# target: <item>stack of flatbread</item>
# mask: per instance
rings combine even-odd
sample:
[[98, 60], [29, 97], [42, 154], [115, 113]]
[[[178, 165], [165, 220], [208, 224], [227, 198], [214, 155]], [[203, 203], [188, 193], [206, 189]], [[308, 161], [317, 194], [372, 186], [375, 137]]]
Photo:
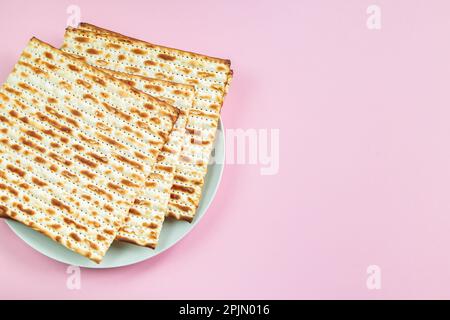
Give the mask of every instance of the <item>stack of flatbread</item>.
[[207, 168], [219, 121], [222, 104], [232, 76], [229, 61], [152, 44], [84, 23], [77, 28], [67, 28], [62, 49], [57, 49], [35, 38], [30, 41], [7, 80], [0, 89], [0, 216], [16, 220], [44, 234], [68, 248], [99, 264], [114, 240], [125, 241], [155, 249], [166, 217], [191, 222], [194, 218], [200, 201]]

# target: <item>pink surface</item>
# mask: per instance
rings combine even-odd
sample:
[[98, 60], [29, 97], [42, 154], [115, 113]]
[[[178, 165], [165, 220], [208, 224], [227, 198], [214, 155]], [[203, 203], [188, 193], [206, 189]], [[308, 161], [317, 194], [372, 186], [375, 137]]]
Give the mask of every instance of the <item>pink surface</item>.
[[[377, 31], [366, 28], [368, 1], [221, 1], [213, 4], [209, 1], [74, 1], [80, 8], [84, 20], [153, 42], [232, 59], [235, 76], [223, 110], [225, 128], [280, 129], [280, 169], [278, 175], [262, 176], [258, 165], [227, 165], [219, 192], [208, 213], [192, 233], [176, 246], [153, 259], [133, 266], [110, 270], [82, 270], [81, 290], [67, 290], [66, 266], [42, 256], [17, 238], [4, 222], [0, 222], [0, 298], [281, 298], [450, 298], [450, 41], [450, 3], [446, 1], [376, 1], [382, 12], [382, 29]], [[59, 46], [66, 26], [68, 1], [15, 1], [0, 2], [0, 80], [4, 80], [27, 41], [33, 35]], [[377, 264], [382, 270], [382, 289], [368, 291], [366, 267]]]

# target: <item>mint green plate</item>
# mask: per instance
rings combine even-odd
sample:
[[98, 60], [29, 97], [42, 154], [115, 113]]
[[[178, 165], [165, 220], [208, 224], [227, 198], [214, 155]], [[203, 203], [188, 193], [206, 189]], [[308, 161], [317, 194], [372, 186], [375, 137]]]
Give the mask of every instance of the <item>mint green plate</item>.
[[168, 249], [174, 245], [190, 232], [205, 214], [215, 195], [217, 190], [223, 173], [225, 154], [225, 142], [222, 122], [220, 122], [213, 153], [215, 161], [209, 165], [208, 171], [201, 201], [194, 221], [191, 223], [169, 219], [165, 221], [160, 237], [159, 244], [155, 250], [127, 243], [115, 241], [107, 253], [101, 264], [97, 264], [80, 255], [73, 252], [36, 231], [15, 221], [8, 220], [6, 222], [13, 231], [24, 241], [30, 246], [41, 253], [53, 259], [66, 264], [89, 268], [111, 268], [129, 265], [149, 259]]

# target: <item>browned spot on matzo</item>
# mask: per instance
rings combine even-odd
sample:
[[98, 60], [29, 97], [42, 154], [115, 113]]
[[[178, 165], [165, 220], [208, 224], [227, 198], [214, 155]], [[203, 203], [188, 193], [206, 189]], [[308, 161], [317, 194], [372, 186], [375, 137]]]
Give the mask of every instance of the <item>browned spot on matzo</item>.
[[74, 39], [78, 42], [85, 43], [90, 42], [90, 39], [89, 38], [81, 37], [77, 37]]
[[61, 229], [62, 226], [59, 224], [50, 224], [49, 227], [56, 230]]
[[144, 50], [137, 48], [131, 50], [134, 54], [141, 55], [145, 55], [147, 52]]
[[68, 160], [65, 159], [59, 155], [55, 153], [51, 152], [47, 154], [49, 155], [48, 156], [53, 159], [60, 163], [65, 165], [67, 166], [71, 166], [72, 164], [72, 162]]
[[144, 61], [145, 66], [157, 66], [157, 63], [153, 61], [149, 60], [145, 60], [147, 61]]
[[138, 216], [142, 216], [142, 213], [138, 210], [134, 208], [131, 208], [129, 212], [130, 214]]
[[108, 183], [107, 185], [110, 189], [115, 191], [121, 194], [124, 194], [125, 193], [125, 189], [118, 185], [113, 183]]
[[10, 171], [22, 177], [24, 177], [26, 174], [27, 173], [22, 170], [16, 167], [11, 165], [7, 165], [6, 168]]
[[22, 204], [18, 204], [16, 205], [19, 210], [24, 213], [28, 215], [34, 215], [35, 213], [35, 211], [31, 209], [24, 208]]
[[73, 240], [77, 241], [81, 241], [80, 237], [76, 234], [74, 233], [70, 233], [69, 235]]
[[43, 138], [42, 136], [38, 134], [34, 131], [30, 130], [26, 130], [25, 133], [29, 136], [35, 138], [39, 140], [42, 140]]
[[67, 65], [69, 69], [76, 72], [80, 72], [82, 70], [74, 65], [70, 64], [69, 64]]
[[0, 121], [4, 123], [11, 124], [11, 123], [6, 117], [2, 116], [0, 116]]
[[74, 181], [78, 181], [78, 176], [66, 170], [62, 170], [64, 171], [61, 171], [61, 175], [65, 177], [70, 180]]
[[92, 54], [97, 55], [101, 53], [101, 51], [94, 49], [90, 49], [92, 48], [86, 50], [86, 51], [88, 54]]
[[96, 175], [93, 173], [86, 170], [81, 170], [80, 173], [87, 177], [91, 179], [95, 177]]
[[87, 152], [87, 155], [91, 156], [91, 157], [100, 162], [106, 164], [108, 163], [108, 161], [107, 157], [101, 156], [92, 152]]
[[91, 89], [92, 87], [93, 86], [89, 83], [81, 79], [77, 79], [76, 82], [78, 84], [86, 88], [87, 89]]
[[43, 153], [47, 150], [45, 148], [41, 147], [30, 140], [22, 138], [20, 138], [19, 141], [20, 141], [25, 145], [42, 153]]
[[81, 117], [82, 115], [82, 113], [75, 109], [70, 108], [72, 109], [70, 109], [71, 114], [75, 115], [73, 116]]
[[56, 199], [52, 198], [51, 200], [51, 204], [63, 210], [69, 212], [67, 213], [71, 213], [71, 211], [70, 207], [66, 205], [62, 202]]
[[160, 53], [162, 54], [158, 54], [158, 58], [168, 61], [172, 61], [176, 60], [176, 58], [172, 56], [166, 54]]
[[33, 183], [34, 183], [38, 186], [43, 187], [48, 185], [48, 184], [41, 180], [37, 178], [33, 177], [32, 179]]
[[75, 228], [81, 230], [88, 231], [88, 229], [84, 226], [80, 224], [69, 218], [65, 217], [63, 219], [66, 224], [74, 226]]
[[95, 97], [90, 94], [87, 94], [83, 95], [83, 97], [84, 99], [91, 100], [93, 103], [98, 104], [99, 102]]
[[191, 187], [188, 187], [180, 185], [175, 184], [172, 186], [172, 190], [185, 192], [191, 194], [195, 193], [195, 189]]
[[123, 162], [126, 163], [139, 170], [142, 170], [143, 168], [143, 166], [139, 163], [130, 159], [127, 158], [121, 155], [116, 154], [114, 157]]
[[97, 134], [98, 138], [99, 138], [104, 141], [114, 146], [119, 148], [120, 149], [126, 149], [125, 146], [111, 138], [102, 134]]
[[76, 154], [75, 159], [76, 159], [82, 163], [92, 168], [96, 168], [98, 165], [96, 163], [89, 160], [81, 156], [77, 155]]
[[112, 43], [111, 43], [106, 46], [107, 48], [120, 49], [121, 47], [120, 45]]
[[113, 199], [112, 195], [105, 191], [101, 189], [96, 186], [92, 185], [88, 185], [87, 188], [100, 195], [105, 196], [108, 200], [112, 200]]

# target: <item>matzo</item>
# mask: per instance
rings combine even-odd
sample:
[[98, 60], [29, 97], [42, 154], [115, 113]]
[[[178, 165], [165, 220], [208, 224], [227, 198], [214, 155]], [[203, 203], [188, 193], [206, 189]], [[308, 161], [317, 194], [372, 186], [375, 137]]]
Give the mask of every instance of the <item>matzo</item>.
[[100, 262], [114, 239], [137, 194], [141, 189], [178, 116], [177, 109], [150, 96], [137, 92], [121, 81], [38, 40], [33, 38], [24, 51], [10, 76], [0, 90], [0, 206], [2, 213], [35, 229], [96, 262]]
[[196, 86], [196, 97], [194, 102], [193, 109], [188, 118], [187, 131], [190, 136], [183, 148], [179, 163], [176, 170], [169, 203], [169, 215], [178, 219], [192, 221], [199, 203], [209, 160], [217, 128], [224, 96], [227, 91], [232, 75], [230, 67], [230, 61], [160, 46], [127, 37], [87, 24], [81, 24], [79, 29], [67, 28], [64, 44], [61, 50], [84, 57], [85, 62], [105, 68], [138, 75], [192, 85]]
[[137, 197], [134, 204], [125, 220], [125, 222], [120, 230], [116, 239], [129, 242], [143, 246], [154, 248], [156, 247], [168, 207], [173, 179], [183, 143], [185, 138], [185, 129], [187, 122], [187, 117], [192, 106], [195, 95], [195, 87], [188, 85], [184, 85], [166, 81], [154, 79], [117, 72], [108, 71], [113, 76], [124, 81], [130, 86], [175, 106], [180, 110], [180, 114], [169, 137], [160, 154], [145, 184], [145, 187]]

